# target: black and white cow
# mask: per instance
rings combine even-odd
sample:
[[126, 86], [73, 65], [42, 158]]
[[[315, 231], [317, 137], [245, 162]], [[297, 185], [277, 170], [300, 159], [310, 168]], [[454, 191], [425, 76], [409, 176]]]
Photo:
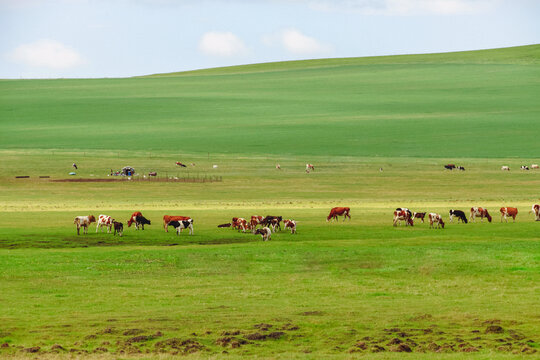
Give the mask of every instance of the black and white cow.
[[468, 223], [468, 221], [464, 212], [460, 210], [456, 210], [453, 209], [449, 210], [449, 221], [451, 222], [453, 221], [453, 217], [457, 217], [458, 219], [458, 223], [460, 219], [463, 223]]
[[151, 225], [151, 221], [147, 219], [143, 216], [141, 215], [137, 215], [135, 221], [136, 228], [138, 231], [139, 225], [143, 231], [144, 229], [144, 224]]
[[172, 226], [176, 229], [177, 235], [180, 235], [182, 230], [185, 229], [189, 229], [190, 233], [190, 235], [193, 235], [193, 219], [188, 219], [190, 220], [173, 221], [169, 222], [168, 226]]

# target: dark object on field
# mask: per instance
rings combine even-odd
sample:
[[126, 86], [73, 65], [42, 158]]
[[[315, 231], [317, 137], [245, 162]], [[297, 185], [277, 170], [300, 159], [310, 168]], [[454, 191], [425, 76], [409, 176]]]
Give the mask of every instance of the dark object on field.
[[448, 164], [443, 166], [445, 167], [443, 168], [450, 170], [452, 170], [456, 168], [456, 165], [454, 164]]
[[141, 215], [137, 215], [136, 218], [136, 225], [137, 229], [140, 225], [143, 231], [144, 229], [144, 224], [151, 225], [151, 221], [147, 219]]
[[77, 165], [75, 164], [77, 163], [73, 163], [72, 166], [73, 168], [78, 169]]
[[50, 178], [50, 176], [39, 176], [39, 178]]
[[30, 178], [30, 176], [17, 176], [14, 178]]
[[157, 172], [150, 172], [149, 171], [148, 176], [155, 176], [153, 177], [157, 176]]
[[227, 228], [232, 226], [232, 224], [230, 223], [225, 223], [227, 224], [223, 224], [216, 226], [219, 228]]
[[501, 326], [495, 325], [491, 325], [486, 328], [485, 333], [503, 333], [504, 331], [504, 330]]
[[462, 171], [465, 171], [465, 168], [463, 166], [459, 166], [458, 169]]
[[259, 224], [264, 227], [269, 226], [275, 227], [274, 228], [274, 230], [277, 226], [281, 232], [281, 224], [280, 224], [283, 219], [282, 216], [273, 216], [267, 215]]
[[449, 210], [449, 214], [450, 222], [452, 222], [454, 216], [458, 218], [458, 223], [460, 219], [464, 224], [468, 223], [468, 221], [464, 212], [460, 210], [456, 210], [453, 209]]
[[186, 165], [178, 161], [177, 160], [176, 165], [183, 167], [186, 167]]
[[121, 174], [124, 176], [131, 176], [135, 174], [135, 169], [133, 167], [127, 166], [123, 168], [122, 167]]
[[123, 234], [123, 223], [119, 222], [117, 222], [113, 220], [114, 230], [114, 232], [113, 237], [118, 231], [119, 236], [121, 237]]

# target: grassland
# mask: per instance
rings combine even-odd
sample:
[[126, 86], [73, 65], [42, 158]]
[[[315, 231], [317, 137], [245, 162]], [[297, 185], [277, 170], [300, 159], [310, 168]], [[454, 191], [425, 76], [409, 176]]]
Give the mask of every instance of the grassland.
[[[337, 59], [258, 65], [128, 79], [0, 81], [0, 289], [0, 353], [0, 357], [80, 358], [175, 358], [177, 354], [189, 354], [189, 358], [391, 358], [404, 357], [405, 344], [412, 349], [411, 358], [505, 358], [537, 355], [540, 348], [540, 319], [537, 305], [540, 292], [540, 249], [537, 221], [527, 213], [532, 203], [539, 202], [540, 171], [518, 171], [519, 165], [539, 162], [537, 150], [540, 83], [539, 46], [476, 52], [359, 59]], [[467, 209], [475, 205], [486, 206], [494, 216], [494, 223], [448, 224], [444, 230], [431, 230], [426, 223], [410, 228], [391, 226], [391, 211], [398, 206], [447, 215], [449, 208]], [[105, 179], [110, 170], [131, 164], [142, 174], [153, 170], [166, 177], [222, 176], [223, 182], [205, 183], [155, 182], [133, 180], [110, 183], [59, 183], [38, 177], [67, 178], [73, 161], [79, 165], [76, 178]], [[254, 235], [215, 227], [235, 216], [277, 214], [298, 220], [298, 234], [276, 233], [267, 244]], [[89, 236], [77, 236], [72, 222], [75, 215], [105, 213], [125, 222], [133, 210], [141, 210], [153, 223], [142, 232], [127, 227], [123, 238], [90, 230]], [[165, 214], [187, 214], [195, 218], [195, 235], [164, 233], [159, 220]], [[349, 222], [325, 223], [328, 208], [338, 205], [351, 206], [353, 219]], [[520, 212], [516, 223], [499, 223], [498, 207], [517, 206]], [[444, 171], [441, 166], [451, 161], [467, 167], [465, 172]], [[197, 165], [182, 170], [173, 164], [178, 160]], [[316, 172], [304, 173], [305, 162], [315, 163]], [[500, 165], [510, 165], [511, 172], [500, 172]], [[15, 175], [29, 175], [30, 179], [15, 179]]]

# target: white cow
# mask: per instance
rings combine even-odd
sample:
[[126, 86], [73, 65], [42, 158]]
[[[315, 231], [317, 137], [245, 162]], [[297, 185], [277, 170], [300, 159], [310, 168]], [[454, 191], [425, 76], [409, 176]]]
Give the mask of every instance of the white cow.
[[510, 170], [509, 166], [502, 166], [501, 169], [503, 171], [510, 171]]
[[536, 221], [540, 221], [540, 204], [535, 204], [531, 206], [533, 207], [529, 213], [534, 213], [535, 215], [535, 219]]
[[429, 216], [430, 228], [434, 228], [434, 224], [437, 225], [437, 228], [442, 228], [444, 229], [445, 224], [440, 214], [434, 213], [429, 213], [428, 218]]
[[83, 234], [87, 234], [88, 232], [88, 227], [91, 223], [96, 221], [94, 216], [92, 215], [88, 215], [90, 216], [77, 216], [74, 220], [74, 224], [76, 224], [77, 230], [77, 234], [80, 235], [80, 229], [82, 226], [83, 230]]
[[104, 225], [107, 229], [107, 233], [111, 233], [113, 222], [114, 221], [111, 216], [109, 216], [101, 214], [102, 215], [99, 215], [97, 224], [96, 229], [96, 234], [98, 231], [98, 229], [101, 229], [102, 232], [102, 228]]

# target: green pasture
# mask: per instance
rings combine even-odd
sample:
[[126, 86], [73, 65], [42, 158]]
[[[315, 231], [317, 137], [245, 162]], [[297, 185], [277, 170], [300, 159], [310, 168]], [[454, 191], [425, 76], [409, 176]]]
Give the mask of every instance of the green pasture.
[[[537, 150], [540, 131], [540, 45], [475, 52], [354, 59], [334, 59], [254, 65], [125, 79], [2, 80], [0, 91], [0, 358], [170, 359], [184, 354], [189, 358], [397, 358], [500, 359], [537, 356], [540, 349], [540, 261], [539, 224], [529, 212], [533, 203], [540, 203], [540, 170], [520, 171], [519, 165], [540, 163]], [[268, 243], [255, 235], [217, 227], [234, 217], [256, 215], [281, 215], [298, 221], [298, 233], [277, 232]], [[92, 224], [87, 235], [76, 236], [74, 216], [107, 214], [125, 223], [133, 211], [140, 211], [153, 222], [143, 230], [125, 227], [123, 237], [101, 232]], [[429, 223], [392, 227], [392, 211], [397, 207], [442, 214], [447, 223], [445, 229], [429, 229]], [[494, 222], [448, 223], [448, 209], [468, 210], [472, 206], [488, 207]], [[166, 233], [161, 225], [163, 214], [193, 216], [195, 235]], [[326, 222], [325, 218], [332, 206], [351, 206], [352, 221]], [[110, 172], [130, 164], [139, 175], [110, 183]], [[517, 222], [500, 223], [499, 207], [518, 207]], [[464, 166], [466, 171], [444, 171], [447, 162]], [[305, 163], [315, 164], [315, 172], [305, 173]], [[144, 178], [152, 170], [158, 173], [158, 179]], [[510, 165], [511, 171], [500, 171], [501, 165]], [[185, 169], [175, 165], [176, 160], [188, 165]]]

